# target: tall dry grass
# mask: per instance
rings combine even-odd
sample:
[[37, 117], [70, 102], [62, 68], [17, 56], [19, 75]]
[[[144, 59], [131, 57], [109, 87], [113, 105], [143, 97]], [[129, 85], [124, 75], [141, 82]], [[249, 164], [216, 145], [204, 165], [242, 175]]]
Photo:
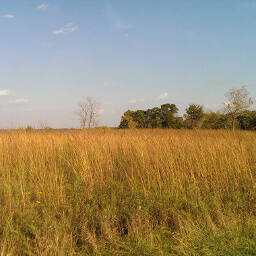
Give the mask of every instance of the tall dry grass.
[[200, 130], [92, 130], [88, 131], [44, 131], [38, 132], [12, 131], [0, 133], [0, 255], [256, 255], [256, 134], [252, 132], [239, 132]]

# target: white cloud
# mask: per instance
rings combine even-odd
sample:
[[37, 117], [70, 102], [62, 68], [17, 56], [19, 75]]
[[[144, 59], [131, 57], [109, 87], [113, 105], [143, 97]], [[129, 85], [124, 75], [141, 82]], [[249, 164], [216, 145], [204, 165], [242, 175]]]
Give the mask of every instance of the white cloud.
[[97, 109], [96, 112], [97, 114], [102, 115], [104, 114], [105, 110], [103, 109]]
[[207, 104], [204, 106], [208, 109], [218, 109], [224, 105], [222, 104]]
[[3, 18], [14, 18], [14, 15], [8, 14], [0, 16]]
[[62, 29], [54, 31], [53, 30], [53, 34], [65, 34], [64, 30]]
[[164, 99], [168, 97], [168, 93], [164, 93], [160, 94], [160, 96], [156, 99], [159, 100]]
[[42, 11], [44, 11], [42, 12], [46, 11], [49, 6], [49, 4], [42, 4], [37, 7], [37, 8]]
[[105, 83], [102, 85], [107, 86], [110, 84], [108, 82], [103, 82]]
[[75, 31], [79, 29], [78, 28], [76, 25], [75, 27], [73, 23], [70, 23], [66, 25], [60, 29], [52, 32], [54, 33], [52, 34], [67, 34]]
[[21, 98], [21, 99], [12, 100], [8, 101], [8, 104], [20, 105], [27, 104], [29, 101], [26, 99]]
[[143, 102], [145, 100], [143, 99], [138, 99], [134, 100], [129, 100], [128, 102], [132, 104], [139, 102]]
[[8, 90], [3, 90], [1, 91], [0, 92], [0, 96], [6, 96], [10, 94], [10, 91]]

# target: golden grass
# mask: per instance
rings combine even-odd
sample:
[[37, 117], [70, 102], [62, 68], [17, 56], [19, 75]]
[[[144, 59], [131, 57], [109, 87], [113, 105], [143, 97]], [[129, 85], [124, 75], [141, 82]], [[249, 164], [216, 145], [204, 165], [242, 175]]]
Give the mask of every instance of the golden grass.
[[78, 131], [12, 131], [0, 133], [0, 255], [256, 255], [256, 132], [197, 130], [158, 130], [100, 130]]

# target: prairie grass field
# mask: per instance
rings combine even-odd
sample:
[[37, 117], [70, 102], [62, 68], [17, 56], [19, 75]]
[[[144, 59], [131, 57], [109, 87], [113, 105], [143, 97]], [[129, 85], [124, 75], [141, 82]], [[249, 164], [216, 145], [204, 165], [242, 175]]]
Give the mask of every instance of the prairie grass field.
[[170, 130], [158, 129], [150, 130], [94, 130], [46, 131], [6, 131], [0, 133], [0, 255], [158, 255], [256, 255], [256, 132], [215, 130]]

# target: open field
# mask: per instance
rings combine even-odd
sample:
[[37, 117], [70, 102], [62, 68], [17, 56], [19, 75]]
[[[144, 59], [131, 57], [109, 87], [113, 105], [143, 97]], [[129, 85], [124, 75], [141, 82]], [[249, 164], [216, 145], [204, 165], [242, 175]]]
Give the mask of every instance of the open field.
[[100, 130], [78, 131], [12, 131], [0, 133], [0, 255], [256, 255], [256, 132], [197, 130], [159, 130]]

